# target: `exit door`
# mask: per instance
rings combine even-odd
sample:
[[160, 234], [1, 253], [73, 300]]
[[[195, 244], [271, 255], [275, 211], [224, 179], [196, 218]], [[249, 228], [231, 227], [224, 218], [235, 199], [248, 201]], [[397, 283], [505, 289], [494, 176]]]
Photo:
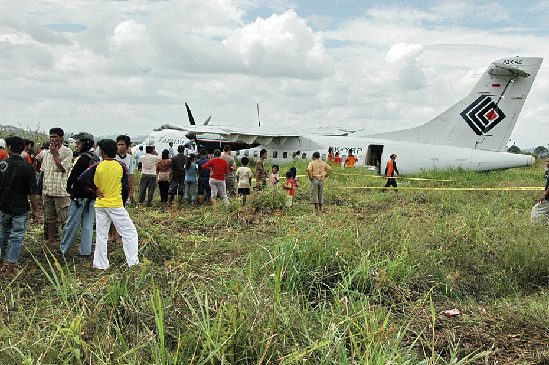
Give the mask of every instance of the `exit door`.
[[366, 165], [371, 167], [375, 167], [376, 171], [377, 171], [379, 175], [381, 172], [381, 161], [383, 150], [384, 145], [369, 145], [367, 151], [365, 162]]

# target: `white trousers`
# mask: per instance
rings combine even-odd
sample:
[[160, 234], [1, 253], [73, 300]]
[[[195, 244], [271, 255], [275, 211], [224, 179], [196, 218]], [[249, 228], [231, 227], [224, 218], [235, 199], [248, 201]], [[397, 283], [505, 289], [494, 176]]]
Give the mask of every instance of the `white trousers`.
[[126, 209], [122, 207], [118, 208], [99, 208], [95, 207], [96, 219], [96, 242], [94, 254], [93, 267], [104, 270], [109, 268], [109, 262], [107, 254], [107, 248], [108, 234], [111, 222], [113, 223], [117, 231], [122, 238], [123, 248], [128, 266], [136, 265], [139, 263], [138, 256], [138, 235], [135, 227]]

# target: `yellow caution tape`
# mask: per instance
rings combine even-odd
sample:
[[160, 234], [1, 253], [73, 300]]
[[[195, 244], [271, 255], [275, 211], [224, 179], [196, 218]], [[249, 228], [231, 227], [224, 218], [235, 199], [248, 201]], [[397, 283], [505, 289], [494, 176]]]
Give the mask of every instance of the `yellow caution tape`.
[[543, 191], [545, 187], [488, 187], [484, 188], [480, 187], [406, 187], [396, 187], [398, 188], [379, 186], [368, 186], [354, 187], [340, 186], [336, 188], [343, 189], [362, 189], [367, 190], [371, 189], [376, 190], [391, 190], [395, 189], [402, 190], [426, 190], [433, 191], [431, 190], [440, 191], [539, 191]]
[[[405, 177], [396, 176], [390, 178], [397, 179], [405, 180], [426, 181], [447, 182], [466, 182], [462, 180], [440, 179], [423, 178], [415, 177]], [[336, 173], [333, 175], [350, 176], [368, 177], [375, 178], [382, 178], [387, 179], [388, 177], [380, 175], [358, 174]]]

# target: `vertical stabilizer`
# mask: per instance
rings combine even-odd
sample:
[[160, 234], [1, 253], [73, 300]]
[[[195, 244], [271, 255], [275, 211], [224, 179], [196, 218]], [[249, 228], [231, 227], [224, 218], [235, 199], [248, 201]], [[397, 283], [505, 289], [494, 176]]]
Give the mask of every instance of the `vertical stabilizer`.
[[445, 145], [495, 151], [500, 151], [504, 150], [535, 78], [543, 60], [537, 57], [512, 57], [498, 60], [492, 63], [482, 76], [468, 96], [429, 122], [418, 127], [392, 132], [377, 134], [372, 137], [433, 144]]

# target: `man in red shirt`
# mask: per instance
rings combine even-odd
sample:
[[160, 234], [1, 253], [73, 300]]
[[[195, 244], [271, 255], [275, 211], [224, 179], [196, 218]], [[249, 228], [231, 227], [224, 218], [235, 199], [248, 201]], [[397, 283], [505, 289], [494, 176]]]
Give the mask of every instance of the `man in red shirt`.
[[218, 193], [223, 200], [227, 206], [229, 202], [226, 191], [225, 178], [229, 171], [229, 165], [226, 160], [220, 157], [221, 155], [221, 150], [214, 150], [214, 158], [203, 165], [202, 168], [210, 170], [210, 176], [209, 183], [211, 190], [211, 196], [210, 200], [213, 205], [215, 205]]

